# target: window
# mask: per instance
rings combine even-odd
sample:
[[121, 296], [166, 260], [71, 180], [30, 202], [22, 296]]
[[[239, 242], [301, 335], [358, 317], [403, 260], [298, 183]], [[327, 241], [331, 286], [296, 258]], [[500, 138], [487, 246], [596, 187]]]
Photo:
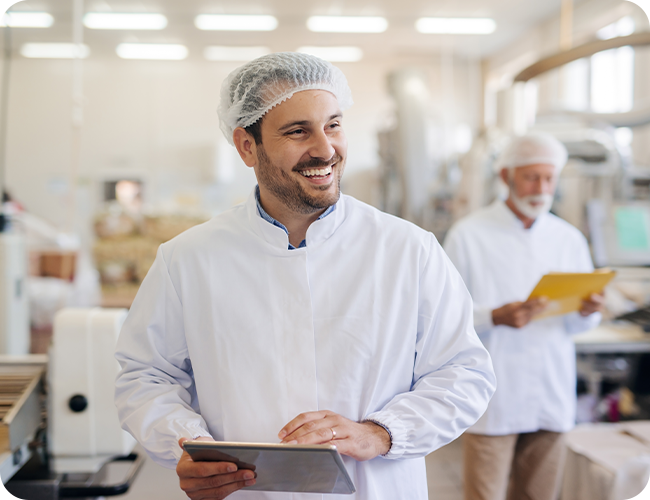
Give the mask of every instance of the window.
[[590, 109], [589, 95], [590, 61], [586, 57], [567, 64], [563, 69], [564, 93], [564, 107], [567, 109], [586, 111]]
[[[634, 48], [627, 46], [598, 53], [591, 57], [591, 109], [595, 112], [606, 113], [625, 112], [631, 110], [633, 106], [634, 86]], [[601, 39], [607, 39], [619, 36], [626, 36], [634, 33], [634, 20], [630, 17], [625, 17], [599, 30], [597, 36]]]

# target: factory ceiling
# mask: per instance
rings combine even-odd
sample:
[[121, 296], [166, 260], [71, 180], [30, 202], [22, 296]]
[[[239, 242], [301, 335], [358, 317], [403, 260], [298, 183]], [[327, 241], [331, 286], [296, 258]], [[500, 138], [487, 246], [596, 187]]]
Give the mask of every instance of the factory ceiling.
[[[451, 49], [455, 54], [473, 58], [485, 57], [515, 40], [533, 26], [559, 12], [561, 0], [440, 0], [436, 1], [414, 0], [340, 0], [336, 1], [238, 0], [84, 0], [84, 10], [98, 12], [160, 12], [168, 18], [167, 28], [159, 31], [130, 31], [84, 30], [84, 42], [91, 47], [94, 57], [115, 57], [115, 45], [125, 42], [182, 43], [189, 47], [190, 57], [200, 58], [204, 47], [210, 45], [265, 45], [273, 51], [294, 50], [303, 45], [322, 46], [358, 46], [364, 51], [364, 60], [375, 60], [391, 56], [400, 56], [436, 54], [443, 49]], [[70, 42], [72, 38], [72, 0], [25, 0], [13, 6], [12, 11], [47, 11], [55, 17], [54, 26], [45, 29], [17, 28], [12, 30], [13, 47], [28, 42]], [[313, 15], [345, 15], [384, 16], [390, 25], [385, 32], [374, 34], [343, 34], [310, 32], [306, 26], [306, 19]], [[269, 14], [277, 17], [279, 24], [276, 30], [268, 32], [201, 31], [194, 26], [194, 17], [202, 13], [241, 14]], [[416, 19], [425, 16], [450, 17], [486, 17], [494, 19], [498, 25], [496, 31], [488, 35], [435, 35], [418, 33], [414, 26]]]

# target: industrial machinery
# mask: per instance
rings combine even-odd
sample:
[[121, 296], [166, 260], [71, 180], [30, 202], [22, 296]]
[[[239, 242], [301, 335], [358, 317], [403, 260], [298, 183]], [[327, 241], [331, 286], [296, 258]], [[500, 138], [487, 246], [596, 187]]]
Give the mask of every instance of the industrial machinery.
[[[120, 428], [113, 400], [114, 382], [119, 366], [113, 355], [118, 334], [126, 315], [126, 310], [89, 309], [60, 311], [55, 320], [51, 356], [30, 356], [30, 323], [26, 285], [28, 256], [24, 235], [11, 226], [13, 222], [4, 203], [7, 148], [7, 124], [11, 59], [10, 28], [6, 27], [4, 58], [1, 65], [0, 106], [0, 476], [7, 491], [19, 498], [27, 500], [52, 500], [75, 497], [82, 498], [118, 495], [128, 490], [144, 459], [132, 452], [135, 441]], [[79, 140], [83, 112], [81, 104], [83, 100], [81, 72], [82, 57], [74, 60], [73, 141], [77, 151], [72, 154], [72, 173], [77, 171]], [[105, 471], [115, 462], [128, 462], [131, 466], [120, 484], [104, 484]], [[81, 45], [83, 30], [82, 22], [83, 2], [74, 2], [74, 42]], [[74, 203], [76, 194], [73, 190], [71, 197]], [[0, 496], [6, 496], [0, 487]]]
[[451, 222], [451, 208], [453, 189], [458, 171], [454, 154], [448, 153], [446, 145], [451, 137], [445, 117], [438, 118], [432, 110], [425, 74], [420, 69], [406, 68], [388, 74], [388, 88], [397, 105], [394, 118], [388, 127], [378, 133], [380, 164], [380, 204], [382, 210], [410, 221], [434, 233], [441, 241]]
[[115, 347], [120, 330], [127, 314], [126, 309], [69, 309], [61, 310], [55, 318], [53, 339], [48, 374], [49, 383], [48, 406], [49, 444], [55, 471], [95, 472], [112, 456], [129, 454], [136, 442], [119, 424], [114, 402], [114, 385], [119, 366], [114, 357]]
[[[49, 356], [0, 357], [0, 447], [0, 453], [0, 475], [7, 490], [14, 495], [25, 500], [55, 500], [60, 498], [110, 496], [122, 494], [128, 490], [143, 462], [143, 457], [132, 453], [136, 441], [121, 429], [113, 401], [114, 383], [119, 367], [114, 355], [116, 341], [127, 313], [126, 309], [62, 309], [55, 318], [52, 345]], [[116, 484], [104, 484], [112, 466], [129, 462], [130, 466], [122, 481]]]
[[514, 84], [497, 95], [497, 123], [476, 139], [470, 151], [460, 162], [462, 178], [455, 195], [453, 220], [457, 219], [485, 205], [497, 196], [500, 183], [492, 166], [511, 136], [536, 131], [551, 133], [568, 148], [569, 161], [560, 178], [553, 209], [555, 213], [583, 231], [592, 244], [595, 264], [601, 266], [650, 265], [650, 200], [650, 169], [635, 166], [629, 152], [618, 146], [614, 132], [617, 127], [637, 127], [650, 124], [650, 106], [648, 102], [638, 102], [631, 111], [622, 113], [598, 113], [558, 109], [541, 114], [529, 109], [530, 103], [525, 99], [527, 82], [547, 72], [600, 52], [627, 46], [637, 47], [650, 45], [650, 33], [637, 33], [632, 35], [593, 41], [547, 57], [522, 70], [514, 79]]

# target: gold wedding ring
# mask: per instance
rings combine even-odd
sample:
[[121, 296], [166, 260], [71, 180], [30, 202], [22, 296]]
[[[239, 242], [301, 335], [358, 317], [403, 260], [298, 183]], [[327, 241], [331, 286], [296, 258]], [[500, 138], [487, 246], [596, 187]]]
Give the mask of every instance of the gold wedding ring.
[[333, 441], [336, 437], [336, 431], [332, 428], [330, 428], [330, 429], [332, 433], [332, 439]]

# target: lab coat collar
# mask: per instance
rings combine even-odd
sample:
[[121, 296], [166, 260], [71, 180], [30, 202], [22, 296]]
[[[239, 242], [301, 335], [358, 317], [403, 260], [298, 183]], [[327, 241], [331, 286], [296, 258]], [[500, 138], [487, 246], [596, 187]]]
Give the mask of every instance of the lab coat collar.
[[539, 230], [540, 226], [543, 226], [546, 219], [549, 215], [548, 213], [544, 213], [537, 217], [535, 221], [529, 229], [525, 229], [523, 222], [519, 219], [505, 202], [506, 201], [499, 199], [494, 202], [493, 207], [500, 221], [511, 227], [515, 227], [530, 234]]
[[[305, 251], [301, 249], [288, 250], [289, 241], [288, 235], [283, 229], [272, 224], [265, 220], [259, 215], [255, 195], [255, 189], [253, 189], [250, 194], [246, 202], [246, 209], [249, 221], [254, 232], [261, 238], [274, 248], [280, 249], [286, 252], [294, 252]], [[312, 249], [318, 246], [332, 236], [345, 219], [345, 197], [341, 194], [334, 211], [327, 216], [312, 223], [308, 229], [306, 237], [306, 242], [307, 248]]]

